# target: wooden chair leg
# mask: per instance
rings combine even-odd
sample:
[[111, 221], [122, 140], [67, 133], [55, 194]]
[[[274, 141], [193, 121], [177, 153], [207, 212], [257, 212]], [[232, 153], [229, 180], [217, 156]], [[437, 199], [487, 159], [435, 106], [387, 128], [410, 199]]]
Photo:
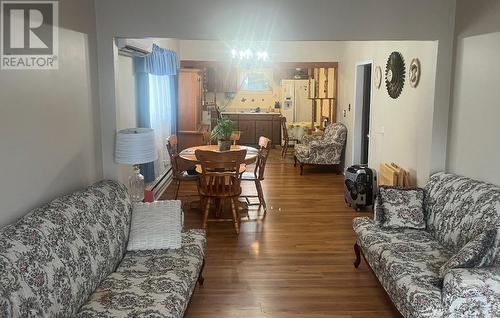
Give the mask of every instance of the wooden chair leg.
[[297, 158], [294, 154], [294, 167], [296, 167], [297, 163]]
[[177, 200], [180, 187], [181, 181], [179, 180], [177, 180], [177, 185], [175, 193], [175, 198], [173, 199]]
[[267, 210], [267, 208], [265, 200], [263, 193], [262, 185], [261, 184], [260, 180], [255, 180], [255, 183], [258, 194], [259, 201], [262, 206], [264, 210], [264, 215], [266, 214]]
[[286, 158], [287, 153], [288, 149], [288, 141], [286, 140], [284, 144], [284, 147], [282, 157], [285, 158]]
[[355, 258], [354, 264], [353, 262], [355, 268], [358, 268], [361, 262], [360, 248], [356, 242], [354, 245], [354, 249], [356, 260]]
[[231, 202], [231, 208], [233, 216], [234, 225], [236, 233], [237, 234], [239, 234], [239, 219], [238, 215], [239, 215], [236, 209], [235, 198], [230, 198]]
[[302, 163], [300, 163], [300, 175], [303, 175], [303, 170], [304, 164]]
[[210, 202], [211, 199], [210, 198], [206, 198], [206, 202], [204, 216], [202, 227], [204, 229], [208, 228], [207, 227], [208, 218], [209, 214]]

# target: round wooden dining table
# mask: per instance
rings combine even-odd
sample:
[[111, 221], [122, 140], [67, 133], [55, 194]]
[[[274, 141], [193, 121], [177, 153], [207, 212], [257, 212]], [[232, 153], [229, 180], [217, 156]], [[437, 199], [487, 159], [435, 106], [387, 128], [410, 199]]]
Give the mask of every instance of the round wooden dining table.
[[[190, 161], [194, 163], [199, 163], [196, 158], [195, 151], [198, 150], [212, 151], [217, 152], [221, 152], [218, 145], [200, 145], [202, 146], [197, 146], [184, 149], [178, 155], [183, 159]], [[247, 150], [246, 156], [244, 162], [244, 164], [248, 165], [253, 163], [256, 161], [258, 154], [258, 149], [252, 147], [239, 145], [231, 145], [230, 151]]]

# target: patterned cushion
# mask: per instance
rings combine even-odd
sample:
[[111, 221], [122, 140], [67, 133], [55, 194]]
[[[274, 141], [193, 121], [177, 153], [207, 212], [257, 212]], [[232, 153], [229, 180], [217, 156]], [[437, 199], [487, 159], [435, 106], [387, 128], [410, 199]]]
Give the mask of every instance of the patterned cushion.
[[426, 225], [423, 207], [424, 197], [424, 190], [417, 188], [413, 189], [409, 188], [403, 188], [383, 186], [379, 190], [379, 194], [377, 197], [377, 219], [381, 219], [381, 226], [391, 228], [404, 228], [425, 229]]
[[398, 309], [405, 317], [442, 317], [443, 311], [443, 307], [441, 301], [441, 295], [442, 281], [439, 275], [439, 268], [446, 262], [450, 255], [444, 248], [436, 246], [437, 243], [432, 243], [427, 246], [422, 247], [420, 243], [415, 244], [411, 243], [404, 243], [402, 244], [392, 244], [388, 249], [383, 252], [380, 258], [380, 268], [377, 274], [380, 281]]
[[321, 139], [321, 136], [313, 135], [304, 135], [301, 140], [301, 143], [306, 145], [310, 143], [312, 141]]
[[310, 148], [308, 145], [304, 144], [298, 144], [294, 146], [295, 150], [295, 154], [297, 157], [298, 158], [305, 158], [309, 157], [309, 152]]
[[326, 127], [324, 135], [320, 138], [303, 138], [304, 144], [299, 144], [294, 147], [296, 151], [295, 155], [298, 161], [302, 163], [335, 165], [340, 163], [342, 153], [347, 136], [347, 128], [341, 123], [333, 123]]
[[446, 308], [445, 317], [454, 318], [461, 318], [466, 317], [471, 318], [500, 317], [500, 267], [493, 268], [454, 269], [452, 269], [446, 275], [444, 279], [442, 294], [443, 305]]
[[431, 251], [436, 249], [443, 250], [431, 234], [426, 231], [421, 230], [400, 228], [398, 229], [384, 228], [377, 226], [375, 222], [366, 217], [356, 217], [353, 222], [353, 226], [356, 233], [358, 245], [360, 246], [367, 260], [374, 271], [379, 270], [380, 258], [383, 252], [387, 250], [391, 250], [391, 246], [402, 246], [409, 245], [417, 251]]
[[[439, 173], [432, 176], [426, 187], [426, 197], [427, 227], [441, 244], [456, 253], [468, 242], [491, 226], [498, 228], [500, 227], [500, 187], [451, 174]], [[500, 257], [497, 256], [496, 263], [500, 265]], [[497, 236], [497, 243], [499, 239]]]
[[494, 254], [493, 246], [497, 233], [497, 229], [491, 229], [486, 231], [467, 243], [459, 252], [454, 255], [441, 267], [439, 272], [442, 279], [450, 269], [457, 268], [468, 268], [489, 266], [493, 260]]
[[73, 317], [81, 306], [105, 277], [112, 273], [123, 257], [129, 230], [131, 204], [125, 187], [111, 181], [102, 181], [82, 191], [61, 197], [31, 212], [16, 223], [0, 229], [0, 317], [39, 317], [44, 316]]
[[128, 252], [115, 273], [109, 276], [92, 295], [87, 304], [82, 307], [77, 317], [93, 318], [114, 317], [183, 317], [191, 295], [196, 285], [197, 280], [204, 258], [204, 251], [206, 242], [205, 231], [201, 230], [191, 230], [182, 234], [182, 245], [180, 249]]
[[373, 209], [374, 215], [373, 219], [376, 225], [380, 226], [382, 223], [383, 219], [383, 210], [381, 205], [379, 202], [378, 195], [377, 197], [374, 201]]

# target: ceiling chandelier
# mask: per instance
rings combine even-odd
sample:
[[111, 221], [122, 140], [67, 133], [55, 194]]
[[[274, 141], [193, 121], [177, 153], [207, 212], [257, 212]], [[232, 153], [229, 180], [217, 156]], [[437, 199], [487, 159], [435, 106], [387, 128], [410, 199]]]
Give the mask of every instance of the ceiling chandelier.
[[267, 51], [260, 51], [254, 52], [250, 49], [241, 50], [233, 49], [231, 51], [231, 55], [233, 59], [246, 60], [252, 60], [263, 61], [267, 61], [268, 57], [269, 57]]

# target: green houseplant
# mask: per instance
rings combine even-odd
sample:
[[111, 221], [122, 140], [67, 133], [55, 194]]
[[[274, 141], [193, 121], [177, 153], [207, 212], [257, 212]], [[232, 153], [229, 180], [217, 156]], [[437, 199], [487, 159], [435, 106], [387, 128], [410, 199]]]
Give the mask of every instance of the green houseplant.
[[219, 151], [225, 151], [230, 150], [231, 142], [230, 137], [231, 139], [231, 134], [233, 130], [233, 122], [228, 118], [221, 115], [217, 120], [217, 125], [213, 129], [211, 135], [213, 139], [218, 139]]

